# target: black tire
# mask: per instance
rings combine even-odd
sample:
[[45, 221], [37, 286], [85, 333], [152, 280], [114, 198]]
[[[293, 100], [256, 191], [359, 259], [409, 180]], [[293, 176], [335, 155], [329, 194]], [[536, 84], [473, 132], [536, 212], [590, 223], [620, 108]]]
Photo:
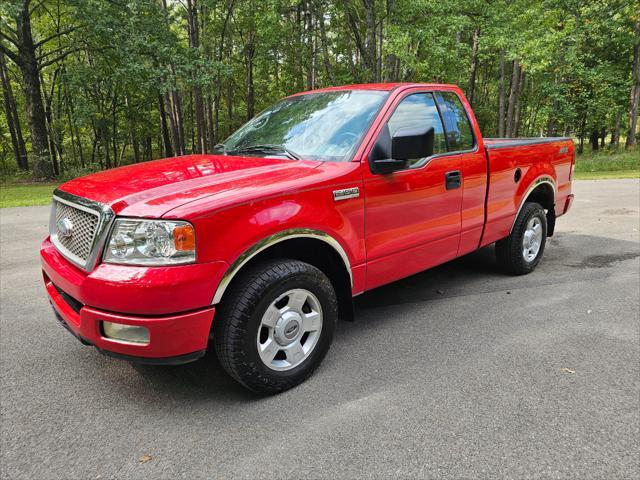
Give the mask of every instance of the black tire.
[[[248, 389], [263, 394], [275, 394], [291, 388], [299, 384], [309, 377], [322, 361], [330, 347], [338, 316], [337, 298], [332, 284], [323, 272], [311, 265], [297, 260], [279, 259], [255, 265], [239, 275], [230, 286], [214, 319], [214, 343], [216, 353], [222, 366], [231, 376]], [[314, 294], [321, 306], [323, 319], [319, 338], [313, 349], [302, 363], [289, 370], [281, 371], [271, 369], [263, 362], [258, 353], [257, 338], [263, 314], [272, 302], [284, 293], [297, 288], [305, 289]]]
[[[516, 220], [510, 235], [496, 243], [495, 248], [497, 261], [502, 268], [509, 273], [515, 275], [520, 275], [527, 274], [533, 271], [540, 261], [544, 252], [547, 234], [547, 220], [545, 212], [541, 204], [530, 202], [525, 203]], [[534, 217], [538, 217], [542, 226], [542, 237], [540, 243], [540, 247], [536, 256], [528, 262], [523, 255], [523, 242], [526, 229], [528, 224]]]

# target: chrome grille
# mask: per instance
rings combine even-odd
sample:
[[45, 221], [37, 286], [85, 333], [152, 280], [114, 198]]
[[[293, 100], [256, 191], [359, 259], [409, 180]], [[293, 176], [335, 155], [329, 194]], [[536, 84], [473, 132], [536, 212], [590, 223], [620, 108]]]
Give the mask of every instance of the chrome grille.
[[63, 248], [84, 262], [89, 258], [96, 233], [99, 220], [98, 214], [91, 213], [57, 201], [55, 218], [57, 227], [59, 220], [68, 219], [73, 227], [73, 231], [71, 235], [67, 237], [58, 236], [57, 240]]
[[60, 253], [70, 261], [86, 271], [91, 271], [98, 262], [111, 225], [115, 216], [113, 211], [106, 205], [56, 189], [54, 193], [50, 219], [50, 235], [51, 241]]

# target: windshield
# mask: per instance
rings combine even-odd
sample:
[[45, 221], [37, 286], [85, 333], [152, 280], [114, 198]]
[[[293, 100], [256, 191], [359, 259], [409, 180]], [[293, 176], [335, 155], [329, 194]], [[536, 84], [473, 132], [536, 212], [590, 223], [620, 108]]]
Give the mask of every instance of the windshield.
[[296, 96], [284, 99], [264, 111], [244, 125], [227, 139], [225, 143], [219, 146], [226, 154], [243, 153], [257, 155], [280, 155], [296, 158], [327, 161], [348, 161], [386, 98], [388, 92], [376, 91], [329, 91]]

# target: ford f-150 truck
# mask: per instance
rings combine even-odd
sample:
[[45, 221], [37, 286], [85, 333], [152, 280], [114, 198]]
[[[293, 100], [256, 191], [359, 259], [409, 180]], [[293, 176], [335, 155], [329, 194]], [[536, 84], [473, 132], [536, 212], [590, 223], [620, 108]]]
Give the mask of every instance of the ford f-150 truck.
[[225, 370], [248, 389], [264, 393], [277, 393], [304, 381], [321, 362], [329, 348], [338, 318], [352, 319], [352, 297], [493, 244], [498, 262], [511, 274], [529, 274], [541, 260], [547, 237], [553, 234], [556, 219], [568, 211], [572, 202], [571, 184], [574, 165], [574, 143], [566, 138], [484, 139], [467, 100], [457, 86], [434, 84], [366, 84], [322, 89], [289, 96], [262, 112], [217, 146], [214, 154], [190, 155], [121, 167], [69, 181], [54, 191], [49, 237], [41, 245], [44, 285], [57, 318], [76, 338], [108, 355], [144, 363], [179, 364], [199, 359], [211, 345]]

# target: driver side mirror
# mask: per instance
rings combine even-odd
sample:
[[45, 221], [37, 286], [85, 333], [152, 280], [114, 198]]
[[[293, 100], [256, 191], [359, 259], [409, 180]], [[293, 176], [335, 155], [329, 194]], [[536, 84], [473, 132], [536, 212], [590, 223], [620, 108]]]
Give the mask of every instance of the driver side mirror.
[[433, 127], [405, 127], [398, 130], [391, 137], [388, 126], [389, 125], [385, 125], [378, 138], [371, 152], [369, 159], [371, 171], [374, 173], [385, 174], [406, 168], [408, 160], [427, 157], [432, 155], [434, 150], [434, 141], [435, 135]]

